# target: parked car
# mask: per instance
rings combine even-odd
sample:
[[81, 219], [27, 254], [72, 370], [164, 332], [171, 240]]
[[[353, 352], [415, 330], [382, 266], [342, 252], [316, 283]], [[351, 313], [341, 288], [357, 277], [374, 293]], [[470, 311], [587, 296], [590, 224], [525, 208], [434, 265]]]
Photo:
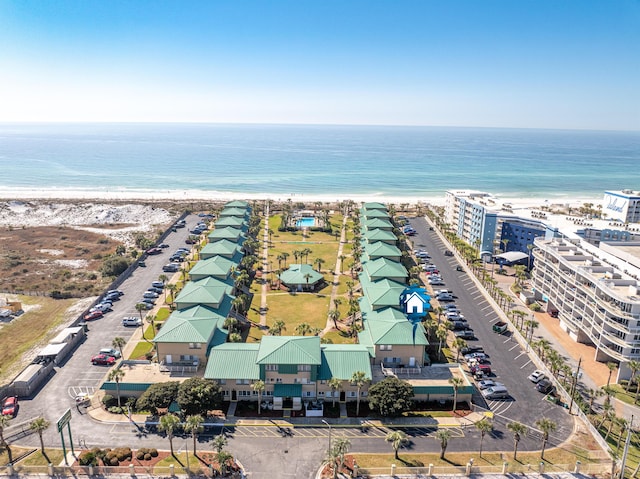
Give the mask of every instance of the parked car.
[[153, 309], [154, 305], [154, 303], [150, 303], [143, 301], [140, 302], [136, 304], [136, 308], [140, 305], [144, 307], [144, 309], [148, 310]]
[[100, 310], [96, 310], [90, 312], [83, 317], [84, 320], [87, 321], [95, 320], [103, 317], [104, 313]]
[[146, 254], [150, 255], [154, 255], [162, 253], [164, 251], [160, 248], [158, 247], [154, 247], [146, 250]]
[[142, 320], [138, 317], [126, 317], [122, 319], [122, 325], [125, 326], [130, 326], [137, 327], [142, 325]]
[[535, 370], [532, 374], [528, 376], [528, 379], [534, 383], [537, 383], [543, 379], [545, 379], [545, 374], [543, 371], [539, 370]]
[[491, 367], [487, 364], [477, 364], [470, 366], [470, 372], [474, 375], [478, 375], [479, 372], [482, 376], [490, 375], [492, 372]]
[[461, 354], [465, 355], [468, 354], [476, 352], [484, 352], [484, 349], [482, 345], [467, 345], [460, 350]]
[[465, 272], [464, 268], [461, 266], [459, 265], [456, 267], [456, 271], [461, 272]]
[[456, 299], [449, 293], [441, 293], [436, 296], [436, 300], [444, 302], [449, 301], [453, 301]]
[[162, 243], [158, 245], [158, 248], [165, 249], [170, 247], [171, 246], [165, 243]]
[[163, 294], [164, 290], [160, 288], [150, 287], [148, 290], [148, 291], [153, 292], [159, 295]]
[[109, 290], [105, 293], [108, 295], [116, 295], [120, 296], [124, 295], [124, 292], [116, 289], [117, 290]]
[[457, 311], [458, 310], [458, 306], [455, 304], [448, 304], [443, 307], [448, 311], [452, 311], [453, 310]]
[[116, 359], [112, 356], [107, 355], [103, 354], [99, 354], [93, 357], [92, 356], [91, 361], [93, 365], [109, 365], [109, 366], [113, 365], [116, 361]]
[[148, 299], [155, 299], [159, 297], [158, 293], [151, 291], [145, 291], [147, 292], [143, 293], [143, 298]]
[[500, 386], [504, 386], [504, 384], [488, 379], [484, 379], [477, 382], [478, 389], [482, 391], [483, 390], [491, 387]]
[[180, 220], [175, 223], [175, 227], [180, 228], [184, 228], [186, 225], [186, 221], [184, 220]]
[[156, 303], [156, 299], [154, 298], [142, 298], [140, 302], [140, 304], [146, 304], [152, 306], [147, 308], [148, 309], [152, 309], [152, 308]]
[[497, 386], [490, 387], [482, 391], [481, 392], [485, 399], [493, 400], [502, 399], [508, 399], [510, 396], [506, 387], [495, 385]]
[[165, 285], [164, 282], [160, 281], [153, 281], [151, 284], [152, 287], [160, 289], [163, 289]]
[[184, 255], [173, 255], [169, 258], [171, 262], [183, 262], [185, 259]]
[[120, 358], [121, 354], [119, 350], [112, 348], [104, 348], [100, 349], [99, 354], [103, 354], [105, 355], [112, 356], [115, 358]]
[[109, 302], [103, 302], [96, 305], [89, 310], [90, 312], [99, 311], [106, 313], [110, 311], [112, 311], [112, 304]]
[[453, 256], [453, 252], [449, 250], [445, 250], [444, 253], [445, 256]]
[[469, 362], [471, 360], [487, 360], [488, 356], [483, 352], [472, 352], [474, 353], [465, 354], [464, 357], [465, 361]]
[[5, 416], [16, 417], [18, 410], [18, 396], [10, 396], [5, 398], [3, 402], [2, 409], [2, 415]]
[[458, 337], [463, 339], [467, 339], [471, 340], [476, 338], [473, 330], [471, 329], [463, 329], [465, 330], [455, 331], [454, 333], [455, 337]]
[[441, 277], [432, 275], [432, 276], [429, 277], [428, 282], [431, 285], [443, 285], [445, 284], [442, 278]]
[[175, 263], [170, 263], [168, 264], [163, 266], [162, 270], [164, 271], [162, 272], [175, 272], [179, 271], [179, 265]]
[[550, 380], [545, 378], [545, 379], [540, 380], [536, 385], [536, 389], [540, 392], [546, 394], [552, 392], [555, 388]]
[[185, 241], [186, 244], [196, 244], [199, 240], [197, 236], [189, 236]]

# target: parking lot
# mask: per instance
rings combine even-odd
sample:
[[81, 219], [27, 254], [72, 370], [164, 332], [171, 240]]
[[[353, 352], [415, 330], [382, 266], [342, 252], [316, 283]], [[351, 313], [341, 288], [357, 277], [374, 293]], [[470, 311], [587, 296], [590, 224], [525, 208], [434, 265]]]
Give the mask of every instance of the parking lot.
[[573, 419], [564, 408], [546, 400], [545, 395], [537, 391], [534, 384], [527, 377], [536, 369], [527, 353], [509, 334], [498, 334], [492, 331], [492, 326], [501, 320], [485, 295], [478, 287], [466, 270], [458, 271], [460, 264], [455, 257], [444, 254], [451, 249], [430, 226], [424, 218], [413, 218], [409, 221], [418, 234], [411, 238], [415, 249], [425, 249], [431, 257], [430, 262], [436, 265], [445, 284], [444, 286], [433, 286], [434, 289], [447, 289], [453, 292], [455, 303], [473, 330], [477, 340], [467, 340], [469, 345], [481, 344], [488, 355], [492, 373], [489, 378], [504, 384], [507, 388], [510, 395], [510, 400], [497, 400], [487, 401], [478, 393], [474, 395], [473, 402], [479, 408], [491, 411], [494, 415], [495, 421], [505, 423], [517, 421], [533, 427], [535, 420], [541, 417], [546, 417], [556, 422], [559, 426], [554, 435], [560, 438], [569, 436], [573, 429]]

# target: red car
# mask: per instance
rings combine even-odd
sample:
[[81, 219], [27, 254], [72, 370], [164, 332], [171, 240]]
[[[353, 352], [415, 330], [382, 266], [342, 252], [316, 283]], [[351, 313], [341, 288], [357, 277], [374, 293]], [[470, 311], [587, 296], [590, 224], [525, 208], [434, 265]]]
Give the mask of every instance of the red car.
[[8, 416], [15, 417], [17, 413], [18, 409], [18, 400], [17, 396], [11, 396], [6, 398], [3, 402], [2, 413], [3, 416]]
[[104, 314], [103, 312], [99, 310], [95, 310], [95, 311], [90, 312], [84, 316], [84, 321], [89, 321], [101, 318], [105, 315]]
[[146, 249], [146, 254], [150, 255], [154, 255], [159, 254], [163, 252], [161, 248], [157, 247], [155, 247], [147, 250]]
[[112, 356], [104, 354], [98, 354], [100, 355], [93, 356], [91, 359], [92, 364], [95, 365], [106, 365], [110, 366], [114, 364], [117, 360]]

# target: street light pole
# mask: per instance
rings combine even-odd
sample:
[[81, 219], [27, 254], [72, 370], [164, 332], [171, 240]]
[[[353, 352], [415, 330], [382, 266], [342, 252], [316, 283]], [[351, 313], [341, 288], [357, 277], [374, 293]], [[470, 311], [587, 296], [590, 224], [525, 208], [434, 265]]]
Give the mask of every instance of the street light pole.
[[322, 422], [329, 427], [329, 447], [328, 451], [330, 454], [331, 448], [331, 444], [332, 444], [331, 440], [332, 436], [332, 428], [330, 424], [327, 421], [323, 419]]

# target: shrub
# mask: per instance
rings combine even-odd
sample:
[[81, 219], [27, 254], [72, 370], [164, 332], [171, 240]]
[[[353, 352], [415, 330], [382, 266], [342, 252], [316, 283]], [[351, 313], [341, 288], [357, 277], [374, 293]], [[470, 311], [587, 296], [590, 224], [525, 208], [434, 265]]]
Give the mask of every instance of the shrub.
[[151, 448], [150, 451], [150, 455], [155, 458], [156, 457], [158, 456], [158, 452], [157, 449], [153, 448]]
[[122, 407], [116, 406], [112, 406], [108, 408], [108, 410], [109, 412], [115, 414], [122, 414]]
[[144, 455], [144, 460], [148, 461], [152, 459], [152, 458], [151, 454], [148, 453]]
[[538, 312], [541, 310], [541, 306], [536, 302], [533, 302], [529, 307], [532, 311], [537, 312]]
[[107, 394], [104, 394], [106, 395], [102, 398], [102, 402], [104, 406], [108, 409], [113, 406], [117, 405], [117, 399], [111, 395]]
[[113, 452], [120, 462], [126, 461], [130, 461], [132, 458], [132, 450], [128, 447], [122, 447], [120, 448], [116, 448]]
[[88, 451], [85, 451], [81, 453], [78, 459], [78, 463], [82, 466], [90, 466], [88, 465], [96, 466], [97, 464], [97, 458], [95, 452], [92, 450]]

